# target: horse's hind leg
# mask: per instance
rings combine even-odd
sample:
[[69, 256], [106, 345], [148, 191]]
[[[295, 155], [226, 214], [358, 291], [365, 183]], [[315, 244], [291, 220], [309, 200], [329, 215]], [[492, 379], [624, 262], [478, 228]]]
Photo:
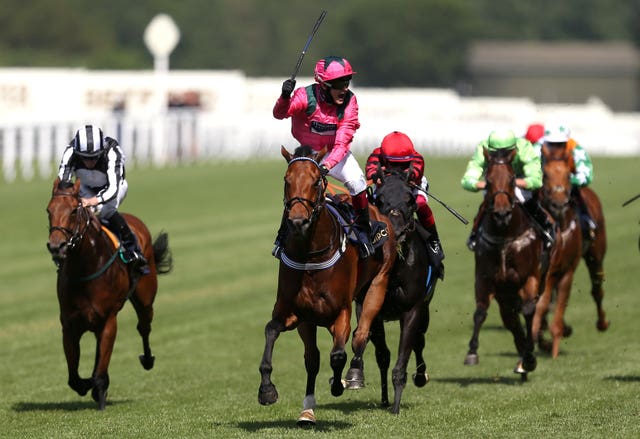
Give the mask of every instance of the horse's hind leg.
[[[381, 394], [381, 407], [389, 407], [388, 386], [388, 372], [390, 365], [390, 351], [386, 342], [386, 338], [384, 326], [384, 322], [380, 319], [376, 318], [371, 327], [371, 332], [370, 339], [375, 348], [375, 354], [376, 362], [378, 366], [380, 374]], [[361, 361], [361, 369], [364, 367]], [[349, 381], [347, 381], [347, 386], [349, 386]], [[353, 367], [353, 361], [351, 365]]]
[[429, 313], [429, 303], [424, 303], [423, 315], [420, 319], [419, 326], [415, 331], [415, 337], [413, 345], [413, 350], [415, 355], [416, 365], [416, 372], [413, 376], [413, 381], [416, 387], [423, 387], [428, 383], [429, 377], [427, 370], [426, 363], [423, 357], [423, 351], [425, 347], [425, 335], [429, 325], [430, 316]]
[[80, 340], [81, 334], [67, 323], [63, 323], [63, 347], [66, 359], [68, 371], [68, 385], [81, 396], [85, 396], [92, 387], [94, 382], [90, 379], [82, 379], [78, 373], [80, 354]]
[[278, 399], [278, 392], [271, 380], [272, 366], [272, 358], [274, 345], [276, 340], [280, 334], [285, 328], [283, 324], [278, 320], [272, 319], [265, 327], [265, 345], [262, 359], [259, 368], [261, 376], [261, 382], [258, 395], [258, 400], [261, 405], [267, 405], [275, 403]]
[[153, 299], [143, 301], [140, 297], [140, 291], [141, 285], [139, 285], [135, 295], [131, 296], [130, 300], [136, 312], [138, 320], [137, 329], [142, 339], [143, 347], [143, 354], [139, 356], [139, 359], [141, 364], [145, 370], [149, 370], [153, 368], [155, 360], [150, 348], [149, 338], [151, 330], [151, 324], [154, 316], [153, 303]]
[[604, 296], [604, 291], [602, 286], [604, 281], [603, 261], [604, 255], [604, 250], [600, 251], [596, 247], [596, 243], [594, 242], [584, 257], [589, 273], [592, 287], [591, 294], [596, 305], [598, 318], [596, 324], [597, 329], [600, 331], [606, 331], [608, 328], [610, 323], [606, 318], [606, 314], [603, 308], [602, 304]]
[[469, 350], [464, 361], [464, 365], [476, 365], [480, 361], [477, 353], [479, 346], [479, 334], [481, 327], [486, 319], [491, 297], [487, 286], [482, 283], [481, 279], [477, 279], [482, 276], [476, 276], [475, 296], [476, 298], [476, 309], [473, 316], [473, 324], [474, 324], [472, 336], [469, 342]]

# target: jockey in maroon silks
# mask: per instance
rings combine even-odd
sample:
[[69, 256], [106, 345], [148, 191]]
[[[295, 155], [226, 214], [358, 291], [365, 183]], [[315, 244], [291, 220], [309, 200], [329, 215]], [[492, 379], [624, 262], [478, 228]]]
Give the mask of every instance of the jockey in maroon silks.
[[[349, 88], [350, 81], [355, 73], [347, 60], [341, 57], [330, 56], [319, 60], [316, 64], [314, 71], [316, 83], [295, 89], [295, 79], [288, 79], [283, 82], [281, 93], [273, 109], [273, 114], [276, 119], [291, 118], [291, 131], [293, 136], [300, 144], [310, 146], [315, 152], [326, 148], [327, 152], [319, 166], [324, 175], [329, 175], [344, 184], [351, 196], [356, 218], [357, 232], [362, 243], [361, 254], [366, 258], [374, 252], [371, 242], [371, 230], [366, 189], [367, 185], [363, 172], [350, 150], [355, 131], [360, 127], [358, 116], [358, 103], [355, 95]], [[286, 232], [286, 219], [284, 215], [275, 243], [274, 256], [279, 257]]]
[[383, 138], [380, 147], [375, 148], [368, 158], [366, 165], [366, 175], [376, 186], [382, 184], [385, 171], [398, 170], [409, 174], [409, 180], [413, 185], [417, 208], [416, 212], [420, 224], [429, 232], [430, 236], [427, 243], [431, 250], [443, 259], [444, 255], [435, 222], [435, 218], [429, 205], [427, 196], [428, 182], [424, 174], [424, 160], [422, 155], [415, 150], [413, 143], [407, 135], [398, 131], [394, 131]]

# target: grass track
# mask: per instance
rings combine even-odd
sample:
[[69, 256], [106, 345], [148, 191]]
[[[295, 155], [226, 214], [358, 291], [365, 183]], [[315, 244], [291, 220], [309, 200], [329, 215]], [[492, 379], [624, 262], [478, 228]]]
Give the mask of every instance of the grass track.
[[[130, 169], [130, 193], [121, 210], [138, 214], [154, 233], [168, 230], [175, 263], [174, 273], [161, 278], [151, 342], [157, 361], [153, 371], [143, 371], [136, 357], [142, 350], [130, 304], [120, 313], [119, 332], [110, 368], [111, 383], [106, 411], [99, 413], [89, 396], [81, 398], [67, 387], [55, 289], [55, 269], [45, 249], [47, 230], [45, 209], [52, 183], [40, 181], [0, 186], [2, 239], [0, 261], [0, 437], [222, 437], [339, 437], [343, 438], [384, 437], [640, 437], [640, 361], [637, 312], [640, 304], [638, 243], [640, 200], [622, 209], [621, 203], [636, 194], [640, 158], [593, 158], [597, 177], [593, 186], [603, 200], [610, 246], [605, 261], [605, 308], [613, 325], [606, 334], [595, 330], [596, 315], [584, 264], [580, 265], [566, 317], [575, 333], [563, 342], [560, 357], [555, 360], [540, 354], [538, 368], [524, 385], [511, 371], [516, 361], [511, 337], [501, 326], [496, 306], [492, 307], [480, 337], [480, 365], [463, 367], [474, 312], [472, 257], [464, 245], [469, 229], [432, 201], [446, 254], [446, 280], [440, 283], [432, 304], [432, 323], [427, 336], [426, 360], [432, 380], [423, 390], [407, 384], [399, 417], [379, 408], [379, 380], [372, 347], [365, 352], [367, 388], [334, 399], [328, 390], [330, 337], [323, 329], [319, 334], [322, 363], [316, 394], [318, 425], [313, 431], [301, 431], [294, 426], [303, 398], [305, 377], [301, 343], [295, 333], [282, 334], [275, 347], [273, 378], [281, 397], [274, 406], [262, 407], [257, 403], [258, 367], [264, 342], [263, 331], [274, 303], [277, 263], [269, 254], [281, 215], [283, 160], [249, 163], [218, 163], [160, 170]], [[478, 194], [465, 193], [458, 184], [466, 162], [460, 158], [428, 158], [427, 171], [433, 193], [471, 221], [480, 200]], [[81, 374], [90, 374], [95, 341], [89, 333], [82, 340]], [[386, 324], [394, 362], [398, 330], [396, 322]]]

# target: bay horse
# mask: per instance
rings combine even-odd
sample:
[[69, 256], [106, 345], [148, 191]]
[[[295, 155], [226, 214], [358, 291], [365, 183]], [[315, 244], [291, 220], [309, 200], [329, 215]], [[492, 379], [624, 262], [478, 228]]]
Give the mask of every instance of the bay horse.
[[[514, 372], [520, 374], [521, 380], [526, 382], [528, 372], [534, 371], [537, 365], [532, 334], [532, 324], [537, 300], [543, 279], [541, 259], [543, 255], [543, 242], [535, 230], [533, 221], [520, 203], [516, 202], [515, 183], [516, 177], [512, 164], [516, 149], [498, 151], [490, 153], [485, 149], [485, 158], [488, 164], [485, 177], [486, 187], [484, 202], [485, 207], [479, 227], [479, 238], [475, 251], [475, 293], [476, 309], [473, 316], [474, 327], [464, 365], [474, 365], [478, 363], [479, 331], [486, 318], [489, 305], [493, 296], [497, 301], [504, 326], [511, 332], [519, 357]], [[520, 314], [524, 317], [525, 325], [524, 329], [521, 321]]]
[[[99, 220], [90, 208], [82, 206], [79, 196], [80, 179], [76, 179], [75, 183], [62, 182], [57, 178], [53, 185], [52, 196], [48, 204], [49, 234], [47, 247], [57, 268], [57, 289], [63, 338], [63, 346], [68, 369], [68, 385], [82, 397], [91, 389], [92, 398], [98, 403], [98, 410], [105, 410], [107, 392], [110, 382], [108, 368], [117, 332], [117, 315], [127, 300], [131, 301], [138, 318], [137, 329], [142, 338], [143, 352], [139, 359], [144, 369], [149, 370], [155, 365], [149, 344], [149, 337], [153, 315], [153, 304], [157, 290], [157, 275], [167, 273], [172, 269], [172, 261], [167, 234], [163, 232], [153, 242], [148, 229], [141, 220], [130, 214], [122, 214], [136, 236], [144, 255], [148, 262], [150, 273], [142, 276], [123, 262], [117, 242], [111, 233], [104, 230]], [[86, 331], [94, 332], [96, 339], [95, 361], [91, 378], [81, 378], [78, 371], [80, 356], [80, 339]]]
[[[345, 349], [351, 330], [352, 302], [358, 297], [362, 298], [363, 310], [352, 340], [354, 360], [361, 359], [368, 341], [371, 323], [383, 304], [390, 274], [395, 258], [395, 241], [391, 233], [373, 255], [361, 260], [357, 245], [346, 239], [344, 230], [336, 218], [328, 209], [325, 193], [327, 181], [318, 167], [327, 150], [314, 153], [309, 147], [301, 146], [292, 154], [282, 147], [280, 152], [288, 164], [284, 180], [284, 208], [288, 230], [279, 267], [277, 294], [271, 320], [265, 325], [265, 346], [259, 369], [261, 376], [258, 398], [259, 404], [268, 405], [277, 402], [278, 393], [271, 379], [274, 343], [282, 332], [296, 329], [304, 345], [304, 359], [307, 376], [303, 409], [297, 421], [299, 426], [315, 425], [315, 385], [320, 366], [320, 353], [316, 344], [318, 327], [326, 327], [333, 338], [333, 347], [330, 354], [330, 363], [333, 373], [330, 385], [332, 396], [343, 395], [344, 383], [341, 376], [347, 360]], [[371, 220], [385, 222], [387, 231], [391, 232], [391, 223], [373, 206], [369, 206]]]
[[[408, 174], [395, 171], [387, 173], [383, 176], [382, 184], [376, 188], [374, 203], [382, 213], [388, 217], [392, 224], [396, 240], [397, 257], [390, 278], [382, 309], [372, 323], [370, 338], [375, 347], [375, 355], [381, 378], [381, 403], [383, 407], [389, 407], [388, 386], [388, 372], [390, 364], [390, 351], [386, 343], [384, 321], [399, 321], [400, 329], [400, 336], [397, 361], [392, 371], [392, 382], [394, 389], [394, 400], [391, 411], [394, 415], [399, 413], [402, 393], [407, 381], [407, 367], [412, 351], [415, 353], [416, 371], [412, 378], [417, 387], [424, 387], [429, 379], [423, 353], [425, 345], [425, 335], [430, 321], [429, 304], [433, 297], [438, 276], [436, 267], [432, 264], [427, 250], [425, 238], [428, 234], [414, 217], [417, 207], [413, 190], [408, 180]], [[356, 306], [357, 316], [361, 314], [361, 304], [357, 301]]]
[[[582, 257], [586, 260], [592, 285], [592, 295], [596, 304], [598, 317], [596, 327], [601, 331], [607, 330], [609, 324], [602, 306], [603, 259], [606, 247], [606, 232], [604, 226], [604, 218], [598, 197], [588, 188], [581, 189], [585, 203], [597, 225], [596, 232], [593, 238], [583, 232], [575, 200], [572, 196], [571, 172], [573, 167], [571, 154], [563, 148], [551, 148], [544, 144], [541, 150], [543, 160], [544, 184], [541, 192], [543, 205], [554, 217], [560, 233], [553, 251], [543, 293], [538, 301], [533, 325], [534, 336], [542, 350], [548, 350], [542, 338], [542, 328], [548, 326], [552, 339], [550, 349], [553, 358], [558, 357], [561, 337], [570, 335], [572, 329], [564, 323], [564, 316], [569, 300], [574, 273]], [[552, 324], [546, 325], [546, 317], [555, 293], [555, 307]]]
[[[550, 263], [545, 282], [545, 288], [537, 303], [532, 327], [534, 338], [542, 350], [551, 352], [553, 359], [558, 356], [561, 337], [570, 335], [571, 328], [565, 324], [564, 316], [569, 299], [574, 275], [582, 254], [582, 232], [577, 210], [571, 199], [571, 184], [570, 180], [571, 170], [564, 155], [554, 154], [545, 144], [541, 149], [543, 166], [543, 186], [540, 192], [542, 205], [554, 218], [557, 230], [556, 235], [556, 241], [551, 256]], [[549, 326], [545, 320], [555, 293], [555, 309], [552, 323]], [[551, 344], [543, 339], [542, 327], [549, 327], [552, 338]]]

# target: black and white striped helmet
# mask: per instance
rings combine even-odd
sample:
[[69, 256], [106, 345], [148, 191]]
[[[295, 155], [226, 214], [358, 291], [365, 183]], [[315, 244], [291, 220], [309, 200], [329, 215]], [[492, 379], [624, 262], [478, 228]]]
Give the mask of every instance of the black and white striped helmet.
[[102, 130], [95, 125], [85, 125], [76, 132], [72, 142], [75, 153], [82, 157], [91, 158], [98, 158], [104, 151], [104, 138]]

